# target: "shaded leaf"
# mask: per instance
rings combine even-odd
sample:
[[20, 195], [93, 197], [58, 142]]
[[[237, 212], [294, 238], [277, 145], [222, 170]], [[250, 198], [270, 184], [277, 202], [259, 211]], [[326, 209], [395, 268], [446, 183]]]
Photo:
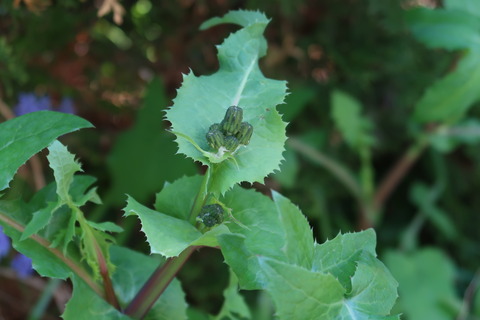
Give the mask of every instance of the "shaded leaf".
[[416, 104], [413, 119], [421, 123], [437, 121], [445, 122], [449, 124], [452, 124], [460, 120], [472, 105], [475, 102], [480, 98], [480, 60], [476, 52], [471, 51], [466, 53], [464, 57], [459, 62], [456, 69], [437, 82], [427, 89], [425, 93]]
[[406, 12], [406, 19], [410, 29], [416, 38], [429, 47], [434, 48], [443, 48], [451, 50], [464, 49], [470, 48], [475, 49], [480, 49], [480, 20], [471, 12], [455, 10], [417, 8]]

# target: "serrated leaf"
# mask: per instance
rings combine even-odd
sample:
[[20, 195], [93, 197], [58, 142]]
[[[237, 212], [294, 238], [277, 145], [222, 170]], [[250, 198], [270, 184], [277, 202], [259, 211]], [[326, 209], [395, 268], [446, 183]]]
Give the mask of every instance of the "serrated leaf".
[[390, 310], [397, 296], [396, 289], [396, 282], [383, 264], [374, 258], [369, 253], [364, 252], [352, 281], [352, 290], [349, 294], [336, 278], [330, 274], [307, 270], [303, 268], [268, 259], [261, 259], [261, 264], [266, 270], [265, 274], [268, 280], [267, 289], [275, 302], [279, 319], [343, 319], [347, 320], [388, 319], [399, 319], [399, 316], [389, 316]]
[[359, 257], [365, 251], [375, 256], [376, 237], [372, 228], [364, 231], [356, 233], [339, 234], [333, 239], [321, 244], [316, 243], [312, 271], [320, 271], [326, 273], [330, 273], [337, 278], [344, 287], [350, 292], [351, 286], [351, 277], [354, 275]]
[[49, 111], [41, 111], [24, 115], [2, 123], [0, 123], [0, 160], [0, 190], [7, 188], [15, 173], [19, 167], [23, 164], [32, 156], [46, 147], [59, 136], [83, 128], [93, 127], [89, 122], [74, 115]]
[[337, 90], [333, 92], [331, 99], [332, 111], [332, 117], [345, 140], [352, 148], [357, 150], [363, 147], [372, 145], [374, 140], [371, 131], [372, 124], [368, 119], [361, 115], [361, 110], [362, 108], [359, 102], [352, 97], [345, 93]]
[[54, 141], [48, 148], [49, 152], [48, 158], [50, 166], [53, 170], [56, 183], [57, 187], [57, 193], [60, 199], [66, 204], [71, 202], [71, 198], [69, 194], [69, 190], [75, 173], [82, 170], [79, 162], [75, 160], [75, 156], [69, 152], [67, 148], [62, 144], [58, 141]]
[[416, 104], [413, 118], [418, 122], [423, 123], [437, 121], [444, 122], [452, 124], [460, 120], [472, 105], [472, 104], [480, 99], [480, 60], [476, 52], [470, 51], [465, 54], [458, 64], [455, 70], [431, 86]]
[[132, 198], [128, 196], [127, 206], [124, 208], [125, 216], [136, 214], [140, 218], [142, 225], [142, 230], [145, 234], [150, 247], [151, 253], [155, 253], [160, 254], [166, 257], [171, 257], [178, 256], [183, 250], [192, 245], [207, 246], [218, 247], [218, 243], [216, 239], [217, 235], [228, 232], [227, 228], [221, 225], [203, 234], [187, 221], [175, 218], [171, 216], [150, 209], [142, 205]]
[[161, 189], [165, 181], [171, 181], [185, 175], [191, 175], [197, 172], [195, 164], [190, 160], [181, 155], [176, 155], [176, 146], [173, 140], [175, 136], [164, 130], [163, 114], [168, 102], [163, 85], [158, 78], [154, 78], [147, 87], [142, 105], [137, 114], [134, 125], [129, 129], [119, 135], [108, 157], [108, 169], [112, 177], [112, 187], [105, 197], [106, 205], [122, 205], [125, 201], [125, 194], [129, 194], [140, 202], [147, 201], [151, 195]]
[[24, 240], [36, 233], [47, 225], [56, 208], [58, 204], [54, 202], [49, 202], [47, 206], [33, 213], [33, 217], [30, 221], [26, 226], [20, 240]]
[[154, 206], [157, 211], [182, 220], [188, 220], [196, 195], [200, 189], [203, 178], [203, 176], [198, 175], [190, 177], [183, 177], [170, 184], [165, 185], [161, 192], [157, 193]]
[[[223, 235], [218, 238], [225, 260], [231, 267], [238, 277], [242, 288], [249, 289], [261, 289], [264, 285], [264, 280], [259, 268], [257, 256], [262, 256], [303, 266], [311, 269], [313, 257], [313, 236], [309, 224], [298, 208], [287, 199], [277, 193], [273, 192], [273, 201], [267, 197], [252, 190], [245, 190], [239, 187], [234, 187], [234, 189], [227, 193], [222, 201], [227, 207], [232, 209], [232, 214], [239, 224], [233, 221], [227, 225], [234, 235]], [[250, 203], [256, 203], [253, 208]]]
[[470, 48], [473, 49], [480, 49], [480, 20], [473, 13], [461, 10], [429, 9], [425, 8], [417, 8], [406, 12], [406, 19], [412, 34], [430, 48], [443, 48], [451, 50], [464, 49]]
[[452, 262], [442, 251], [433, 248], [429, 248], [409, 253], [393, 252], [389, 252], [385, 258], [386, 263], [392, 273], [399, 282], [399, 289], [400, 297], [398, 301], [398, 311], [404, 313], [406, 317], [411, 320], [417, 320], [430, 319], [441, 320], [454, 319], [458, 314], [461, 304], [461, 300], [456, 296], [455, 281], [455, 268]]
[[[180, 153], [214, 168], [215, 178], [210, 185], [210, 191], [223, 194], [235, 184], [242, 181], [255, 182], [263, 182], [263, 178], [279, 167], [286, 138], [285, 133], [285, 125], [275, 107], [283, 102], [286, 92], [285, 82], [265, 78], [258, 66], [258, 59], [266, 54], [266, 42], [262, 34], [268, 22], [267, 18], [257, 12], [243, 11], [234, 11], [221, 18], [208, 21], [203, 26], [212, 26], [221, 23], [240, 23], [245, 27], [230, 35], [218, 49], [219, 69], [214, 75], [197, 77], [192, 73], [186, 75], [172, 107], [167, 111], [167, 119], [172, 123], [173, 131], [177, 133], [177, 141]], [[248, 146], [241, 147], [234, 155], [235, 161], [228, 159], [213, 165], [206, 154], [195, 147], [192, 142], [205, 151], [212, 151], [207, 143], [205, 136], [210, 125], [221, 122], [225, 114], [226, 109], [235, 104], [244, 110], [244, 120], [250, 123], [255, 130]]]
[[344, 298], [345, 290], [337, 280], [332, 275], [323, 273], [310, 271], [300, 267], [273, 260], [265, 259], [261, 259], [262, 267], [266, 270], [265, 275], [268, 279], [267, 290], [271, 295], [276, 306], [276, 314], [279, 319], [303, 319], [307, 320], [314, 319], [350, 319], [338, 317], [341, 307], [341, 302]]

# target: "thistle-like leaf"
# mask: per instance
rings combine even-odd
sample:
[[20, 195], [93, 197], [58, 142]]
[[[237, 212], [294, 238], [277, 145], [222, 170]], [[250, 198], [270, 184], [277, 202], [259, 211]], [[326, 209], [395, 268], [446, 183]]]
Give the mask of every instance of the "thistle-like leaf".
[[[167, 118], [173, 125], [172, 131], [176, 133], [179, 152], [195, 160], [214, 168], [216, 175], [210, 186], [210, 191], [223, 194], [235, 184], [242, 181], [253, 182], [263, 182], [263, 178], [278, 168], [284, 151], [285, 133], [286, 126], [275, 107], [283, 102], [286, 95], [286, 82], [264, 78], [257, 61], [266, 54], [267, 44], [263, 34], [269, 20], [261, 13], [248, 11], [233, 11], [221, 18], [214, 18], [204, 23], [201, 28], [207, 28], [223, 23], [233, 23], [241, 25], [243, 28], [232, 34], [218, 48], [219, 70], [212, 75], [196, 77], [192, 72], [186, 75], [172, 107], [167, 111]], [[237, 105], [243, 109], [243, 120], [253, 125], [253, 135], [248, 146], [242, 146], [233, 153], [233, 160], [230, 153], [217, 152], [208, 145], [205, 135], [212, 124], [221, 122], [228, 107]]]

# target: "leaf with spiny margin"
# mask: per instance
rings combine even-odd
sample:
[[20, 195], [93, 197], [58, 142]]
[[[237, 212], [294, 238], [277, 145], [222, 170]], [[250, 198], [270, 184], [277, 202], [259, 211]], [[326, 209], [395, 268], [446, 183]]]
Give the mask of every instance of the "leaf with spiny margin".
[[376, 242], [375, 233], [372, 228], [364, 231], [356, 233], [338, 234], [334, 239], [327, 241], [322, 244], [315, 243], [314, 259], [311, 271], [320, 271], [326, 273], [331, 273], [347, 290], [351, 290], [351, 277], [354, 275], [359, 257], [365, 251], [375, 256], [375, 250]]
[[[252, 190], [246, 190], [237, 186], [227, 193], [222, 201], [227, 207], [232, 209], [232, 214], [239, 224], [234, 221], [228, 225], [233, 235], [226, 234], [219, 237], [222, 252], [226, 260], [238, 277], [242, 288], [249, 289], [259, 289], [263, 287], [262, 276], [259, 271], [257, 256], [262, 256], [302, 266], [308, 269], [312, 268], [314, 244], [312, 231], [305, 217], [301, 214], [300, 210], [287, 199], [273, 191], [273, 201], [267, 197]], [[255, 202], [255, 207], [250, 205]]]
[[99, 230], [100, 231], [114, 232], [116, 233], [121, 232], [124, 230], [121, 227], [109, 221], [97, 223], [92, 221], [87, 221], [88, 224], [95, 229]]
[[238, 285], [238, 280], [235, 274], [230, 270], [230, 279], [229, 283], [227, 287], [223, 293], [224, 298], [224, 302], [220, 311], [215, 317], [214, 320], [233, 319], [251, 319], [252, 317], [250, 310], [243, 297], [240, 295]]
[[76, 172], [82, 171], [80, 163], [75, 160], [75, 156], [69, 152], [65, 146], [56, 140], [48, 147], [49, 153], [48, 158], [50, 166], [54, 172], [54, 175], [57, 186], [57, 193], [61, 201], [66, 204], [71, 203], [71, 198], [69, 192], [70, 186], [73, 180], [73, 178]]
[[267, 279], [267, 284], [266, 288], [274, 300], [277, 310], [276, 315], [281, 319], [343, 319], [348, 320], [399, 319], [399, 316], [388, 316], [397, 296], [395, 281], [382, 263], [374, 258], [370, 254], [365, 252], [366, 257], [362, 259], [352, 280], [352, 292], [348, 292], [333, 275], [308, 270], [301, 267], [265, 258], [260, 258], [260, 264], [265, 270], [265, 275]]
[[331, 99], [332, 111], [332, 117], [345, 140], [350, 147], [357, 150], [361, 149], [361, 148], [370, 146], [374, 143], [374, 139], [371, 133], [372, 124], [368, 119], [361, 115], [361, 104], [355, 99], [349, 95], [341, 91], [337, 90], [333, 92]]
[[[223, 194], [234, 185], [242, 181], [252, 182], [257, 181], [262, 183], [265, 176], [279, 168], [286, 139], [285, 131], [286, 125], [276, 109], [277, 105], [283, 103], [286, 92], [286, 82], [264, 78], [257, 61], [266, 54], [267, 45], [263, 33], [269, 21], [262, 13], [242, 10], [231, 12], [222, 18], [215, 18], [204, 23], [203, 27], [210, 27], [222, 23], [237, 23], [245, 27], [230, 35], [218, 48], [219, 70], [213, 75], [196, 77], [193, 73], [186, 75], [172, 107], [167, 111], [167, 119], [171, 122], [177, 137], [179, 152], [214, 169], [216, 178], [211, 181], [209, 191]], [[240, 147], [234, 155], [235, 160], [228, 159], [216, 164], [212, 163], [205, 151], [217, 152], [210, 149], [205, 136], [211, 124], [221, 122], [228, 107], [236, 105], [244, 110], [244, 120], [250, 123], [254, 129], [249, 145]], [[193, 142], [204, 151], [198, 150]]]
[[46, 147], [59, 136], [83, 128], [93, 127], [89, 122], [74, 115], [50, 111], [40, 111], [27, 114], [2, 123], [0, 123], [0, 160], [0, 190], [7, 188], [9, 183], [13, 178], [18, 168], [28, 160], [32, 156]]
[[31, 215], [32, 207], [18, 200], [14, 201], [0, 201], [0, 224], [3, 228], [4, 233], [12, 239], [13, 246], [16, 250], [32, 259], [33, 268], [42, 276], [47, 277], [63, 279], [67, 279], [73, 271], [60, 259], [54, 253], [55, 249], [48, 248], [40, 244], [36, 241], [30, 238], [24, 240], [20, 240], [23, 230], [14, 228], [7, 220], [14, 221], [17, 226], [21, 228], [31, 219]]
[[463, 10], [456, 10], [457, 8], [449, 10], [440, 9], [415, 8], [406, 12], [406, 20], [414, 36], [427, 46], [431, 48], [444, 48], [450, 50], [466, 49], [470, 48], [476, 50], [480, 49], [480, 19], [474, 13]]
[[456, 270], [454, 265], [451, 260], [441, 250], [434, 248], [425, 248], [423, 249], [407, 253], [391, 251], [386, 254], [385, 259], [386, 264], [399, 282], [399, 290], [400, 296], [396, 308], [411, 320], [421, 320], [426, 319], [445, 320], [454, 319], [458, 316], [461, 306], [461, 300], [458, 296], [456, 290]]
[[480, 59], [477, 52], [471, 51], [465, 54], [458, 64], [455, 70], [429, 87], [425, 93], [416, 104], [413, 119], [419, 123], [423, 123], [437, 121], [453, 124], [459, 121], [473, 104], [480, 99]]
[[[228, 233], [227, 227], [223, 224], [215, 227], [203, 234], [187, 221], [176, 218], [166, 214], [161, 213], [144, 206], [128, 195], [127, 206], [124, 208], [125, 216], [133, 215], [137, 215], [141, 221], [142, 226], [142, 230], [145, 234], [150, 247], [151, 253], [155, 253], [160, 254], [166, 257], [172, 257], [177, 256], [188, 247], [193, 245], [217, 247], [218, 245], [216, 238], [219, 234]], [[179, 201], [179, 199], [172, 199], [172, 201]]]

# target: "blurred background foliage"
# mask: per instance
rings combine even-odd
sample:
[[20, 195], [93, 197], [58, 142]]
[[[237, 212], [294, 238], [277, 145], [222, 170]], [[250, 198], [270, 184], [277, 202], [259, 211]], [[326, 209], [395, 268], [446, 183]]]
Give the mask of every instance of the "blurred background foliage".
[[[162, 111], [169, 105], [182, 81], [182, 73], [209, 74], [218, 68], [215, 46], [235, 27], [223, 26], [200, 32], [199, 25], [209, 17], [222, 15], [232, 9], [262, 10], [273, 20], [265, 33], [269, 43], [268, 55], [260, 63], [267, 77], [289, 81], [290, 95], [279, 109], [288, 125], [289, 141], [281, 171], [267, 178], [264, 185], [252, 186], [266, 194], [270, 187], [289, 197], [307, 215], [319, 242], [332, 238], [339, 232], [350, 232], [368, 227], [376, 228], [380, 255], [400, 283], [398, 309], [404, 319], [480, 319], [479, 269], [480, 255], [480, 196], [480, 150], [479, 145], [480, 127], [478, 102], [480, 57], [464, 23], [479, 26], [459, 11], [468, 9], [480, 20], [480, 6], [473, 0], [450, 1], [308, 0], [198, 0], [158, 1], [148, 0], [2, 0], [0, 4], [0, 104], [3, 118], [9, 118], [24, 93], [50, 97], [52, 110], [60, 109], [62, 99], [73, 99], [75, 113], [93, 123], [97, 130], [86, 130], [63, 137], [71, 152], [79, 156], [86, 172], [96, 177], [104, 205], [91, 208], [89, 216], [100, 221], [108, 219], [123, 225], [126, 230], [117, 241], [139, 250], [148, 250], [136, 221], [121, 218], [127, 193], [144, 203], [153, 203], [154, 196], [165, 184], [183, 176], [203, 172], [203, 168], [178, 155]], [[201, 311], [217, 312], [221, 304], [222, 292], [228, 281], [228, 272], [218, 251], [203, 250], [195, 255], [180, 274], [190, 302]], [[23, 318], [22, 310], [10, 310], [9, 300], [17, 296], [34, 306], [37, 294], [19, 291], [15, 284], [1, 280], [0, 309], [6, 318]], [[7, 197], [29, 197], [35, 189], [35, 167], [21, 169]], [[435, 119], [436, 111], [428, 102], [449, 100], [453, 105], [470, 94], [459, 119]], [[258, 319], [269, 318], [271, 307], [266, 296], [248, 293]], [[443, 87], [439, 80], [455, 71], [458, 65], [464, 72]], [[43, 153], [40, 158], [47, 182], [53, 181]], [[44, 317], [60, 314], [62, 305], [52, 305]], [[427, 101], [424, 95], [433, 84], [439, 84]], [[397, 179], [389, 191], [383, 182]], [[444, 17], [429, 16], [431, 10], [438, 10]]]

